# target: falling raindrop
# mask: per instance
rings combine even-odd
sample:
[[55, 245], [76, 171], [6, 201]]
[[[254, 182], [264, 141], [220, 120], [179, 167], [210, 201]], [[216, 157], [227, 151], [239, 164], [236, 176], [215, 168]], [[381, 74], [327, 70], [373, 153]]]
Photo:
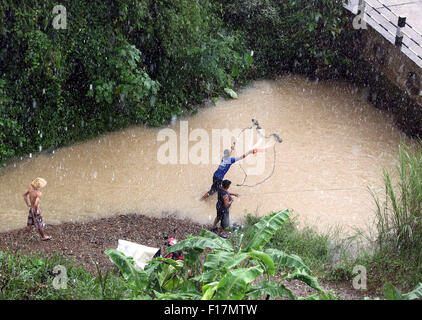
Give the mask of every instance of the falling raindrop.
[[399, 71], [400, 74], [402, 74], [404, 70], [404, 64], [401, 64], [401, 65], [398, 71]]

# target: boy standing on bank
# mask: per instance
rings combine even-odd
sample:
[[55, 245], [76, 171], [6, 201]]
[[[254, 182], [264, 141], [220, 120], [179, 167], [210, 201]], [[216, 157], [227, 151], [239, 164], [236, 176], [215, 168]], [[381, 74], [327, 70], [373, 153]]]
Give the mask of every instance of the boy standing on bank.
[[218, 188], [218, 200], [216, 205], [217, 217], [215, 218], [212, 230], [216, 228], [218, 221], [220, 221], [220, 227], [216, 234], [222, 236], [223, 230], [230, 226], [230, 222], [229, 215], [230, 207], [234, 200], [233, 200], [232, 196], [238, 196], [237, 194], [233, 194], [228, 191], [232, 182], [228, 180], [223, 180], [220, 188]]
[[42, 220], [42, 215], [40, 207], [40, 202], [42, 195], [40, 189], [46, 186], [47, 182], [42, 178], [36, 178], [31, 184], [26, 192], [23, 196], [26, 204], [29, 208], [29, 212], [26, 230], [29, 237], [32, 225], [35, 225], [39, 232], [41, 236], [41, 241], [46, 241], [51, 239], [51, 237], [46, 235], [44, 231], [44, 224]]

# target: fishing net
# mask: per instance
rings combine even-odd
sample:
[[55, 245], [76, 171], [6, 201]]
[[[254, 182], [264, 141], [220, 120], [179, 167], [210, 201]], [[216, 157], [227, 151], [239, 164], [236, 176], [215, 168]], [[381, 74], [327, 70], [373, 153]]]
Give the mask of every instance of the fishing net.
[[252, 147], [254, 154], [259, 153], [265, 153], [267, 149], [273, 148], [272, 168], [270, 173], [264, 178], [255, 183], [251, 184], [247, 184], [246, 181], [248, 177], [248, 174], [242, 165], [240, 160], [238, 164], [244, 175], [242, 182], [235, 185], [242, 187], [255, 187], [265, 182], [270, 179], [274, 172], [276, 164], [276, 147], [283, 142], [280, 136], [276, 133], [272, 133], [268, 135], [265, 135], [265, 130], [261, 127], [257, 119], [252, 119], [252, 125], [241, 130], [238, 136], [233, 143], [236, 153], [238, 156], [236, 146], [242, 135], [249, 130], [256, 132], [258, 140]]

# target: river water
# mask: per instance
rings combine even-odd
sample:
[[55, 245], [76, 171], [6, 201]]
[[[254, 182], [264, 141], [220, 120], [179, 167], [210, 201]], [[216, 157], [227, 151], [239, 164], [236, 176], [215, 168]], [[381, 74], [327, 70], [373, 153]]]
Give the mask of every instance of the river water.
[[[31, 156], [12, 163], [0, 172], [2, 195], [0, 199], [1, 232], [26, 226], [27, 211], [22, 195], [32, 180], [39, 175], [48, 181], [41, 203], [45, 222], [49, 224], [72, 221], [82, 221], [119, 214], [138, 213], [160, 217], [167, 214], [174, 214], [204, 223], [211, 223], [215, 216], [216, 195], [203, 202], [198, 200], [211, 186], [213, 173], [218, 166], [211, 158], [207, 163], [193, 163], [183, 150], [192, 151], [196, 141], [184, 141], [183, 129], [190, 133], [201, 130], [209, 135], [209, 159], [216, 144], [212, 139], [212, 132], [218, 129], [241, 129], [251, 125], [251, 119], [258, 119], [266, 134], [277, 133], [284, 141], [276, 145], [276, 162], [271, 148], [243, 160], [243, 169], [253, 168], [258, 162], [266, 166], [259, 174], [247, 175], [247, 182], [250, 186], [270, 176], [265, 182], [254, 187], [236, 186], [246, 177], [238, 163], [234, 164], [225, 177], [232, 181], [231, 191], [240, 194], [231, 207], [231, 222], [239, 222], [246, 213], [263, 215], [286, 208], [292, 209], [302, 224], [316, 225], [322, 231], [337, 225], [347, 230], [356, 227], [364, 228], [374, 217], [375, 206], [368, 189], [382, 191], [382, 168], [393, 169], [400, 142], [407, 140], [394, 125], [390, 117], [366, 102], [367, 90], [342, 82], [319, 82], [296, 76], [287, 76], [274, 80], [260, 80], [241, 90], [237, 100], [220, 100], [214, 105], [203, 106], [194, 116], [175, 120], [166, 128], [133, 127], [50, 152]], [[175, 163], [163, 164], [159, 150], [171, 140], [157, 141], [164, 128], [175, 133], [178, 152]], [[217, 152], [229, 147], [222, 142]]]

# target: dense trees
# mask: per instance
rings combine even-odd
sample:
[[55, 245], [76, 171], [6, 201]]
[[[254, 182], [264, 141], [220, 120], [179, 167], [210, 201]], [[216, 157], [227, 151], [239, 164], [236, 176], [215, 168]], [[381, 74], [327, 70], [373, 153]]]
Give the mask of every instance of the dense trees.
[[[3, 0], [0, 9], [0, 162], [8, 158], [59, 146], [132, 124], [163, 125], [173, 116], [191, 112], [192, 105], [225, 93], [224, 89], [246, 80], [289, 70], [299, 72], [315, 73], [319, 65], [328, 67], [340, 60], [334, 44], [342, 30], [341, 1], [333, 0], [316, 1], [234, 0], [181, 0], [177, 1], [165, 0], [60, 0]], [[57, 13], [52, 11], [57, 4], [66, 7], [66, 29], [57, 29], [52, 25]]]

